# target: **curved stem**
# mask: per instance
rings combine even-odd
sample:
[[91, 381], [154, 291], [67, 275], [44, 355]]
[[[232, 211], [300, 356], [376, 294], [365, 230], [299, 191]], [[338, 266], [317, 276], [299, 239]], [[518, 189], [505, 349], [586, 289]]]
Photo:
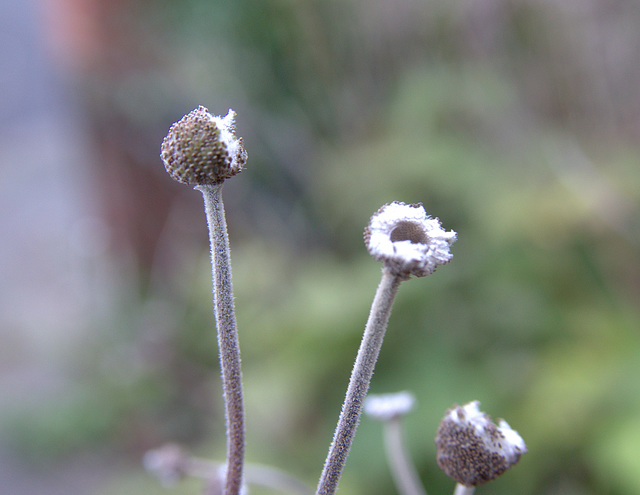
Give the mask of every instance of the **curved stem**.
[[366, 396], [380, 350], [395, 297], [399, 286], [403, 278], [391, 273], [383, 267], [382, 277], [375, 296], [351, 376], [345, 399], [334, 436], [319, 482], [316, 495], [330, 495], [335, 493], [343, 469], [358, 425], [364, 400]]
[[473, 495], [475, 491], [475, 487], [473, 486], [466, 486], [459, 483], [457, 483], [455, 489], [454, 494], [452, 495]]
[[[244, 476], [245, 480], [248, 485], [252, 484], [284, 493], [289, 493], [299, 495], [310, 495], [313, 493], [308, 486], [285, 472], [273, 467], [263, 465], [247, 464], [244, 467]], [[210, 479], [212, 474], [217, 470], [220, 464], [208, 460], [192, 457], [185, 462], [185, 470], [187, 475], [206, 479]]]
[[401, 495], [426, 495], [426, 492], [412, 463], [402, 436], [401, 420], [398, 416], [384, 422], [385, 446], [388, 460], [394, 481], [398, 490]]
[[245, 442], [243, 399], [239, 344], [236, 325], [228, 237], [224, 209], [221, 192], [223, 183], [210, 185], [202, 185], [196, 187], [203, 195], [210, 239], [213, 282], [213, 300], [217, 331], [225, 405], [225, 413], [227, 433], [227, 472], [225, 484], [225, 495], [239, 495], [242, 484]]
[[289, 474], [278, 469], [267, 466], [249, 464], [246, 467], [246, 479], [248, 484], [254, 484], [280, 492], [302, 495], [312, 495], [312, 489], [305, 484], [289, 475]]

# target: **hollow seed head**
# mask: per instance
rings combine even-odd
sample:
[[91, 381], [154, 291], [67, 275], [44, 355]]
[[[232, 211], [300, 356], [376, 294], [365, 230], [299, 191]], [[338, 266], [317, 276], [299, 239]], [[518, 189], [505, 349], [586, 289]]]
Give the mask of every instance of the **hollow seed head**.
[[454, 257], [450, 252], [450, 246], [457, 239], [457, 234], [453, 231], [445, 232], [437, 218], [431, 218], [424, 209], [422, 204], [407, 204], [400, 202], [393, 202], [382, 207], [374, 214], [364, 232], [364, 240], [370, 254], [376, 259], [383, 262], [394, 274], [403, 276], [407, 278], [411, 275], [422, 277], [433, 273], [438, 265], [446, 264]]

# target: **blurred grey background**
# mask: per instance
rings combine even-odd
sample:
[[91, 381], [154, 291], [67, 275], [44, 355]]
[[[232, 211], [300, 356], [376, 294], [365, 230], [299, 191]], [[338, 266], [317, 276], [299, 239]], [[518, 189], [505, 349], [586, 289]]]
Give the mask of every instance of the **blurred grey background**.
[[[207, 235], [199, 194], [170, 180], [159, 158], [160, 142], [172, 123], [201, 103], [217, 115], [233, 108], [250, 158], [245, 171], [225, 185], [246, 393], [249, 461], [278, 466], [314, 487], [321, 469], [381, 267], [366, 254], [361, 235], [370, 215], [387, 201], [423, 202], [427, 211], [459, 234], [452, 263], [429, 277], [402, 284], [371, 390], [377, 393], [412, 390], [419, 406], [407, 420], [405, 436], [429, 493], [453, 492], [453, 483], [437, 468], [432, 438], [447, 407], [477, 398], [493, 417], [504, 417], [526, 440], [530, 451], [510, 473], [477, 492], [500, 494], [635, 494], [640, 492], [640, 307], [640, 4], [634, 0], [554, 2], [539, 0], [370, 1], [202, 0], [6, 0], [0, 4], [0, 393], [0, 487], [11, 495], [202, 493], [202, 482], [188, 479], [167, 490], [141, 468], [143, 452], [174, 440], [202, 457], [224, 458], [224, 423], [211, 304]], [[384, 460], [380, 425], [363, 419], [339, 492], [356, 495], [396, 493]]]

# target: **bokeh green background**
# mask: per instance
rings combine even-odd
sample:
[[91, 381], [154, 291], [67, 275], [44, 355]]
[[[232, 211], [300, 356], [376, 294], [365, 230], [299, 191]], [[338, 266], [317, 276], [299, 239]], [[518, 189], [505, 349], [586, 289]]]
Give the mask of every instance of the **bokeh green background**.
[[[90, 494], [200, 494], [201, 483], [192, 479], [165, 490], [141, 468], [144, 451], [174, 440], [200, 456], [224, 459], [224, 423], [211, 304], [207, 238], [199, 194], [169, 180], [158, 157], [160, 141], [171, 123], [201, 103], [219, 115], [234, 107], [249, 158], [246, 170], [224, 186], [245, 381], [249, 461], [277, 466], [314, 486], [321, 470], [381, 268], [365, 251], [361, 233], [371, 214], [388, 201], [420, 202], [459, 236], [451, 263], [429, 277], [402, 284], [371, 388], [376, 393], [410, 390], [419, 404], [406, 422], [405, 435], [422, 479], [431, 494], [451, 493], [454, 485], [436, 466], [433, 437], [445, 409], [477, 398], [492, 417], [504, 417], [524, 438], [530, 451], [515, 468], [477, 493], [634, 495], [640, 492], [640, 187], [640, 4], [634, 1], [543, 2], [531, 0], [443, 1], [140, 0], [84, 3], [95, 30], [84, 34], [90, 56], [68, 48], [69, 64], [62, 67], [90, 129], [92, 188], [108, 233], [103, 256], [111, 282], [92, 286], [102, 304], [80, 309], [92, 324], [55, 365], [65, 370], [71, 385], [39, 407], [17, 402], [5, 408], [0, 426], [12, 454], [28, 467], [53, 473], [83, 457], [102, 467]], [[396, 493], [384, 459], [381, 425], [364, 417], [339, 488], [346, 495]]]

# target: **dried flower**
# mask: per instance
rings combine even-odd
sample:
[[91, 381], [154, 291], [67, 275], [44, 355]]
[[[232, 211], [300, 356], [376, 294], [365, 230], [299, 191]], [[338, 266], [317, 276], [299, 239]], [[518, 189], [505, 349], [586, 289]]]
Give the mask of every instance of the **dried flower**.
[[331, 495], [335, 492], [354, 438], [367, 392], [380, 351], [394, 300], [401, 282], [408, 279], [413, 274], [420, 277], [432, 273], [438, 265], [446, 263], [452, 258], [448, 248], [456, 238], [456, 232], [446, 232], [441, 228], [439, 220], [428, 217], [421, 204], [407, 205], [397, 201], [382, 207], [371, 219], [364, 232], [364, 239], [370, 253], [374, 258], [385, 262], [381, 281], [376, 292], [364, 333], [352, 372], [343, 406], [316, 493], [320, 495]]
[[382, 422], [383, 426], [386, 457], [396, 486], [400, 495], [426, 495], [426, 491], [422, 484], [404, 440], [402, 432], [402, 418], [411, 411], [415, 404], [415, 396], [408, 391], [381, 395], [369, 395], [364, 404], [364, 410], [367, 415]]
[[235, 112], [231, 109], [225, 117], [213, 116], [204, 106], [200, 106], [172, 125], [162, 143], [161, 150], [161, 157], [167, 170], [174, 179], [180, 182], [192, 185], [216, 184], [240, 172], [247, 159], [247, 154], [242, 144], [242, 139], [235, 138], [234, 129]]
[[403, 416], [412, 410], [415, 404], [415, 397], [410, 392], [405, 391], [391, 394], [369, 395], [365, 401], [364, 410], [366, 414], [375, 419], [382, 421], [386, 421]]
[[437, 218], [431, 218], [425, 211], [421, 203], [408, 205], [401, 202], [395, 202], [385, 205], [374, 214], [364, 232], [364, 239], [370, 254], [376, 259], [383, 262], [394, 274], [402, 275], [408, 278], [411, 274], [420, 277], [433, 273], [437, 266], [448, 263], [453, 257], [449, 250], [452, 243], [456, 240], [457, 234], [453, 231], [445, 232]]
[[234, 123], [235, 113], [231, 109], [224, 118], [211, 115], [205, 107], [200, 106], [172, 125], [162, 144], [161, 157], [167, 170], [175, 180], [192, 185], [203, 194], [211, 249], [213, 288], [213, 299], [223, 384], [227, 433], [227, 473], [224, 478], [226, 495], [239, 495], [242, 486], [245, 446], [244, 411], [241, 365], [232, 283], [228, 236], [222, 196], [222, 187], [224, 180], [240, 172], [248, 157], [240, 139], [234, 136]]
[[480, 411], [478, 401], [473, 401], [462, 407], [456, 405], [448, 410], [439, 427], [435, 441], [437, 448], [437, 464], [452, 479], [465, 486], [475, 486], [493, 480], [519, 461], [521, 455], [528, 451], [522, 438], [502, 419], [497, 427], [488, 415]]
[[173, 444], [168, 444], [155, 450], [151, 450], [146, 452], [143, 457], [143, 464], [146, 470], [157, 477], [164, 486], [170, 486], [176, 483], [187, 474], [188, 456], [180, 446]]

